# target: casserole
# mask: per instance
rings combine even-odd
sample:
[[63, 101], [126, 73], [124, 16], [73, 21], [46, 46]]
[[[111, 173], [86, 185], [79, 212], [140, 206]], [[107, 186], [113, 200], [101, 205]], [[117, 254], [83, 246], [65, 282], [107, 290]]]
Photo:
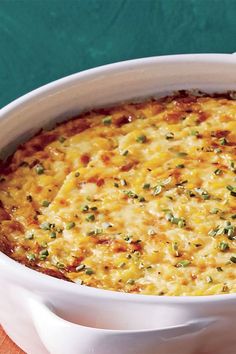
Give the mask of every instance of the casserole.
[[[180, 353], [212, 353], [235, 352], [236, 344], [233, 334], [234, 316], [233, 305], [236, 299], [235, 294], [197, 297], [158, 297], [119, 293], [84, 287], [47, 277], [24, 267], [1, 254], [1, 285], [2, 291], [0, 297], [1, 313], [1, 323], [13, 340], [28, 353], [44, 353], [48, 351], [56, 354], [73, 353], [90, 354], [88, 353], [105, 354], [110, 352], [127, 354]], [[152, 95], [162, 95], [180, 89], [198, 89], [211, 92], [221, 92], [236, 89], [235, 78], [236, 59], [230, 55], [184, 55], [178, 56], [143, 59], [110, 65], [71, 76], [37, 90], [16, 101], [2, 110], [0, 123], [2, 134], [1, 141], [2, 153], [6, 155], [12, 152], [16, 145], [35, 133], [40, 127], [59, 122], [76, 114], [80, 111]], [[15, 314], [14, 323], [11, 318], [11, 313]]]

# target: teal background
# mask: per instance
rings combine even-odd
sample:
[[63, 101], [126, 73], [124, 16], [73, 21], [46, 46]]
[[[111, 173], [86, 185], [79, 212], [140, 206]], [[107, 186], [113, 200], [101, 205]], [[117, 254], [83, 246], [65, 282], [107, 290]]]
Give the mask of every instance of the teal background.
[[104, 64], [133, 58], [178, 53], [193, 53], [216, 52], [228, 53], [236, 51], [236, 0], [0, 0], [0, 107], [1, 107], [23, 94], [48, 82], [78, 71]]

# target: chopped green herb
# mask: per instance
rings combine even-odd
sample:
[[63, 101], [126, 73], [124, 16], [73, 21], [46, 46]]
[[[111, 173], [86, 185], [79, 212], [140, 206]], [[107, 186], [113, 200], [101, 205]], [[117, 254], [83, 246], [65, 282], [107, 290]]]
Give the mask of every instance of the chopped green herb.
[[69, 230], [75, 227], [75, 222], [70, 222], [66, 224], [66, 230]]
[[212, 283], [213, 281], [212, 277], [211, 276], [207, 276], [206, 279], [207, 283]]
[[185, 165], [183, 164], [180, 164], [176, 165], [176, 168], [181, 168], [181, 169], [185, 167]]
[[89, 206], [88, 205], [84, 205], [81, 209], [82, 212], [87, 212], [89, 210]]
[[39, 175], [43, 174], [45, 170], [43, 165], [42, 164], [38, 164], [35, 166], [35, 170], [38, 175]]
[[125, 194], [130, 198], [137, 199], [138, 197], [139, 196], [135, 193], [131, 191], [124, 190], [123, 193]]
[[45, 199], [42, 203], [43, 208], [44, 207], [48, 207], [50, 204], [50, 202], [46, 200]]
[[219, 272], [223, 272], [223, 271], [222, 267], [216, 267], [217, 271]]
[[213, 208], [210, 213], [212, 214], [216, 214], [220, 212], [220, 209], [216, 208]]
[[53, 239], [57, 238], [56, 237], [56, 233], [57, 232], [53, 231], [50, 233], [50, 238]]
[[59, 142], [61, 143], [65, 142], [66, 138], [62, 136], [61, 135], [58, 139]]
[[162, 186], [160, 185], [156, 186], [155, 186], [153, 190], [153, 195], [155, 196], [161, 193], [162, 189]]
[[90, 275], [94, 274], [94, 272], [91, 268], [87, 268], [85, 271], [85, 274]]
[[220, 169], [216, 169], [214, 172], [215, 175], [221, 175], [223, 171]]
[[45, 222], [41, 224], [40, 227], [41, 229], [46, 230], [50, 230], [52, 227], [54, 225], [48, 222]]
[[121, 179], [120, 182], [122, 186], [126, 186], [127, 184], [127, 183], [125, 179]]
[[31, 253], [26, 255], [27, 259], [31, 262], [36, 260], [36, 258], [35, 254]]
[[199, 135], [199, 131], [195, 130], [192, 130], [191, 133], [192, 136], [198, 136]]
[[223, 137], [219, 139], [220, 145], [226, 145], [227, 143], [227, 139], [224, 137]]
[[116, 188], [119, 188], [119, 184], [115, 182], [114, 185]]
[[179, 157], [186, 157], [188, 154], [185, 152], [178, 152], [177, 155]]
[[166, 216], [167, 221], [169, 221], [173, 224], [179, 225], [177, 226], [181, 228], [182, 228], [186, 226], [186, 222], [184, 218], [180, 218], [174, 217], [175, 216], [171, 213], [167, 213]]
[[34, 233], [33, 232], [29, 232], [29, 233], [25, 235], [25, 238], [28, 240], [33, 240], [34, 238]]
[[150, 189], [150, 184], [149, 183], [145, 183], [143, 186], [143, 189], [147, 189], [146, 190]]
[[231, 171], [236, 172], [236, 169], [235, 164], [232, 160], [230, 163], [229, 169], [230, 168]]
[[136, 284], [135, 283], [135, 280], [133, 279], [129, 279], [127, 282], [127, 284], [132, 285]]
[[231, 216], [232, 219], [236, 219], [236, 214], [234, 214], [232, 215]]
[[105, 117], [102, 121], [104, 125], [110, 125], [112, 123], [112, 119], [111, 116], [106, 116], [108, 117]]
[[93, 214], [91, 214], [87, 216], [86, 221], [89, 221], [90, 222], [95, 220], [95, 215]]
[[56, 265], [57, 268], [60, 269], [64, 269], [65, 267], [66, 266], [62, 263], [61, 262], [57, 262]]
[[174, 133], [170, 132], [166, 134], [165, 137], [167, 140], [175, 139], [174, 138]]
[[125, 156], [127, 156], [129, 152], [128, 150], [125, 150], [122, 155]]
[[229, 248], [229, 247], [228, 243], [227, 243], [223, 241], [221, 243], [220, 241], [219, 247], [220, 251], [224, 252], [228, 250]]
[[75, 177], [79, 177], [80, 175], [79, 171], [78, 173], [77, 171], [75, 174]]
[[142, 196], [139, 197], [139, 202], [145, 202], [146, 201], [144, 197]]
[[229, 184], [226, 188], [229, 190], [231, 195], [235, 197], [236, 197], [236, 187], [234, 187], [230, 185]]
[[186, 267], [190, 265], [192, 263], [188, 260], [183, 260], [179, 262], [176, 264], [177, 269], [178, 268], [183, 267]]
[[27, 195], [26, 199], [28, 200], [26, 201], [32, 202], [33, 200], [32, 196], [31, 195]]
[[46, 259], [49, 254], [48, 250], [46, 249], [44, 250], [43, 250], [39, 252], [39, 256], [40, 260], [42, 260]]
[[223, 150], [219, 148], [215, 148], [214, 151], [216, 153], [221, 153], [222, 151]]
[[95, 206], [93, 206], [89, 208], [92, 209], [90, 210], [97, 211], [98, 208]]
[[200, 195], [202, 199], [206, 200], [210, 199], [210, 197], [209, 193], [205, 190], [201, 188], [195, 188], [195, 191]]
[[107, 229], [113, 227], [113, 225], [112, 224], [108, 222], [103, 222], [105, 223], [102, 223], [103, 228]]
[[232, 256], [231, 255], [230, 260], [232, 263], [236, 263], [236, 256]]
[[141, 143], [145, 143], [147, 141], [147, 137], [145, 135], [141, 135], [137, 137], [136, 140], [137, 142]]

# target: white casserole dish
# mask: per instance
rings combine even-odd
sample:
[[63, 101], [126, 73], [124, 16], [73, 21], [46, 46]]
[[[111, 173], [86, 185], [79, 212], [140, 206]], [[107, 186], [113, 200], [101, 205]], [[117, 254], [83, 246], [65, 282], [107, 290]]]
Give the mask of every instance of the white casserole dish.
[[[53, 354], [140, 354], [232, 354], [236, 352], [236, 337], [234, 333], [236, 324], [236, 294], [195, 297], [146, 296], [113, 292], [86, 287], [56, 279], [29, 269], [0, 253], [0, 321], [9, 336], [28, 354], [45, 354], [49, 352]], [[47, 85], [24, 96], [0, 110], [0, 145], [3, 156], [9, 153], [20, 143], [32, 135], [40, 128], [56, 122], [64, 120], [83, 110], [152, 95], [162, 95], [177, 89], [199, 89], [209, 92], [221, 92], [236, 89], [236, 56], [223, 54], [187, 55], [156, 57], [129, 61], [105, 66], [76, 74]]]

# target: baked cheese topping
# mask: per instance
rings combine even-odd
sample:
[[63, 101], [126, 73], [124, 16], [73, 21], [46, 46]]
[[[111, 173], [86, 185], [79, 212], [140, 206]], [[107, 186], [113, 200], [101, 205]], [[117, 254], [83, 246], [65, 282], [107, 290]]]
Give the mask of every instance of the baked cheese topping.
[[123, 292], [162, 295], [207, 295], [236, 292], [236, 101], [228, 96], [207, 96], [181, 92], [175, 95], [156, 100], [152, 99], [141, 103], [124, 104], [116, 107], [89, 112], [62, 124], [50, 131], [43, 131], [20, 147], [11, 158], [1, 167], [0, 190], [0, 249], [14, 259], [36, 270], [83, 285]]

